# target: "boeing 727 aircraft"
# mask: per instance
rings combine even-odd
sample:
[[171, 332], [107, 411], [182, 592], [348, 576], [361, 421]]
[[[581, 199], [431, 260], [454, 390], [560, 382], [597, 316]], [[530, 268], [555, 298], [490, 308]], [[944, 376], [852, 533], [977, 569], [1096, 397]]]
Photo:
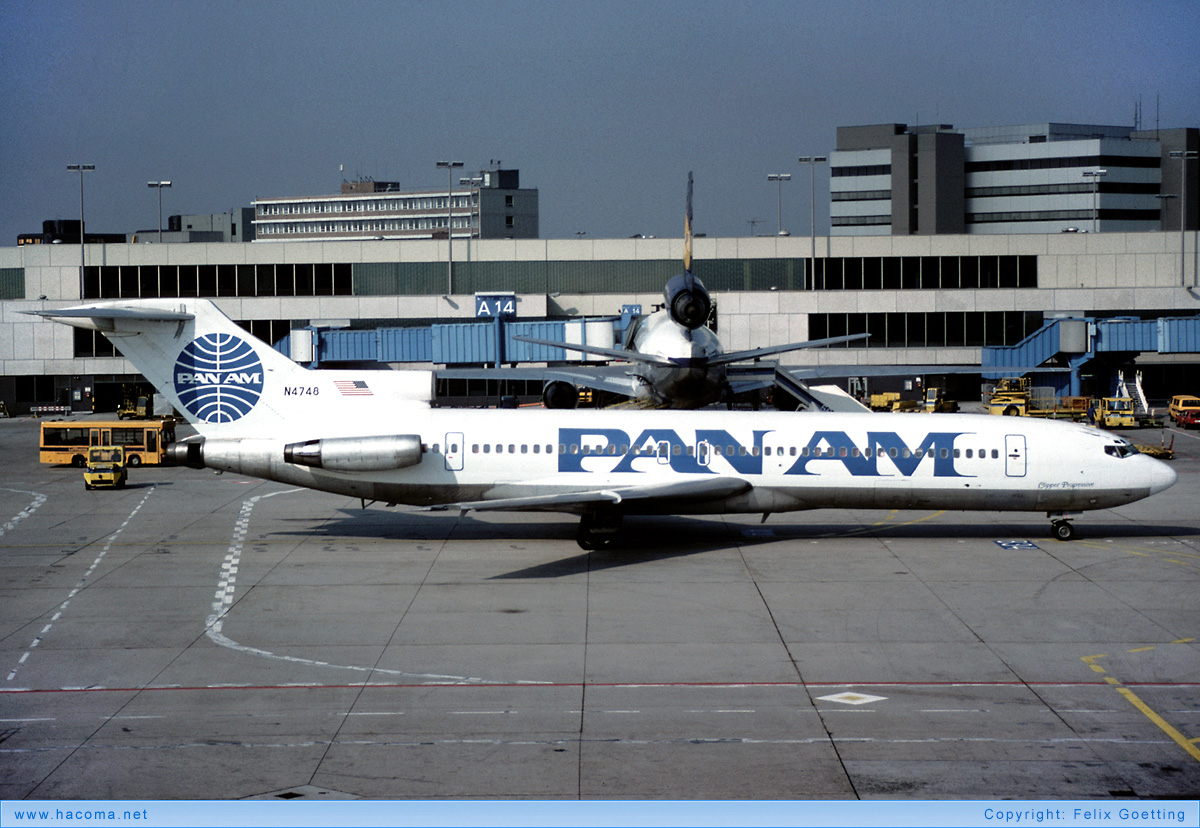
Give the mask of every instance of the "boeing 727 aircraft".
[[1033, 419], [945, 414], [806, 413], [651, 410], [436, 410], [405, 395], [406, 372], [306, 370], [245, 332], [206, 299], [120, 300], [35, 313], [66, 324], [99, 330], [195, 425], [200, 439], [171, 447], [177, 461], [370, 500], [440, 509], [557, 511], [581, 515], [578, 543], [587, 550], [611, 543], [624, 515], [762, 513], [822, 508], [950, 509], [1046, 512], [1059, 539], [1071, 539], [1073, 514], [1127, 504], [1169, 488], [1177, 476], [1166, 464], [1139, 453], [1127, 440], [1085, 426]]

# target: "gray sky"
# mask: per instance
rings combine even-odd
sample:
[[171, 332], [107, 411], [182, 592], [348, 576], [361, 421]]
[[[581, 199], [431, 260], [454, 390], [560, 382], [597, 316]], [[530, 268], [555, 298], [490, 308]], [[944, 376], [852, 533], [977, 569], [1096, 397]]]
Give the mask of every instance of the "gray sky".
[[[767, 173], [793, 173], [783, 188], [783, 225], [800, 235], [809, 227], [809, 176], [795, 157], [832, 151], [838, 126], [896, 122], [946, 123], [966, 127], [1047, 122], [1131, 124], [1140, 97], [1143, 128], [1200, 126], [1200, 2], [1007, 1], [649, 2], [168, 2], [3, 0], [0, 15], [0, 246], [15, 246], [17, 234], [40, 230], [43, 219], [78, 218], [78, 175], [65, 170], [69, 163], [94, 163], [85, 180], [86, 220], [92, 232], [131, 232], [156, 226], [158, 203], [145, 181], [170, 178], [175, 185], [164, 193], [164, 214], [222, 212], [264, 198], [336, 193], [343, 177], [368, 176], [417, 188], [445, 185], [437, 159], [462, 160], [470, 172], [497, 160], [521, 170], [521, 185], [540, 189], [541, 237], [680, 236], [687, 171], [695, 173], [695, 230], [726, 237], [776, 230], [776, 188]], [[827, 172], [816, 179], [818, 233], [828, 226]]]

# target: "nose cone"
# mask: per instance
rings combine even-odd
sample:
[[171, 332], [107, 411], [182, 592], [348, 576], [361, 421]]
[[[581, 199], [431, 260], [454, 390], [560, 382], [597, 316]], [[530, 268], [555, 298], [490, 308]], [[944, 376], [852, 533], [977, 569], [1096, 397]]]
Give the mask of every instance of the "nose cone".
[[1165, 463], [1155, 460], [1153, 466], [1149, 469], [1150, 481], [1150, 493], [1155, 494], [1165, 490], [1173, 485], [1177, 482], [1178, 476], [1174, 469]]

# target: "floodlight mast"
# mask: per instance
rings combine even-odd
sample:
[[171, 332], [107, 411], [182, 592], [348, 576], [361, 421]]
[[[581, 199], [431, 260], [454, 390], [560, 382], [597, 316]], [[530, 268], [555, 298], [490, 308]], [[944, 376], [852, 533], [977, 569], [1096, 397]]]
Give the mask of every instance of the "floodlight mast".
[[447, 198], [448, 212], [447, 238], [448, 246], [448, 269], [447, 296], [452, 295], [453, 289], [453, 271], [452, 240], [453, 230], [452, 223], [453, 215], [452, 192], [454, 169], [464, 167], [464, 162], [456, 161], [439, 161], [435, 163], [438, 169], [446, 169], [448, 173], [448, 194]]
[[95, 164], [68, 164], [67, 171], [78, 172], [80, 180], [80, 262], [79, 281], [80, 299], [85, 298], [84, 290], [85, 257], [84, 240], [84, 206], [83, 183], [83, 173], [95, 171]]
[[798, 158], [798, 163], [810, 165], [810, 237], [811, 251], [809, 269], [806, 280], [809, 289], [816, 290], [815, 275], [815, 164], [824, 163], [828, 160], [826, 156], [802, 156]]
[[162, 233], [162, 189], [172, 187], [172, 181], [148, 181], [147, 186], [158, 190], [158, 240], [161, 245], [163, 240]]

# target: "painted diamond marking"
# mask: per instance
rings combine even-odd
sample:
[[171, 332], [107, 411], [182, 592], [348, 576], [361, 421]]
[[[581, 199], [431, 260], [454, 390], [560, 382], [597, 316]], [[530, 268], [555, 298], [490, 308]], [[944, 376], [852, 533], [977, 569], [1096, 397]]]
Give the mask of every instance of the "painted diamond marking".
[[1038, 550], [1042, 549], [1037, 544], [1027, 540], [996, 540], [995, 543], [999, 546], [1007, 550], [1031, 549]]
[[861, 705], [886, 700], [886, 697], [850, 692], [845, 692], [833, 695], [818, 697], [818, 700], [834, 702], [851, 705]]

